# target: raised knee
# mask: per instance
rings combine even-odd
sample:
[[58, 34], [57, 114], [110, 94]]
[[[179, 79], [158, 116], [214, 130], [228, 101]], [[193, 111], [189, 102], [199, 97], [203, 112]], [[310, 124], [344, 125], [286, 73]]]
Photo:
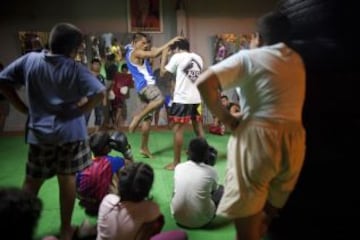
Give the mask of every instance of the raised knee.
[[163, 97], [159, 97], [158, 99], [157, 97], [156, 104], [158, 106], [162, 106], [164, 103], [164, 98]]

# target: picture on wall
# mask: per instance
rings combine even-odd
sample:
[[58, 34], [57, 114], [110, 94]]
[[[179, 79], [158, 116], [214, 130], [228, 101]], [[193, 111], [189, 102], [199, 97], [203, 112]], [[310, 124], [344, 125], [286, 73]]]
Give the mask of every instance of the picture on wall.
[[[213, 51], [213, 62], [214, 64], [219, 62], [230, 56], [235, 53], [243, 49], [249, 49], [251, 37], [252, 33], [243, 33], [239, 34], [231, 33], [222, 33], [214, 36], [213, 39], [214, 46]], [[224, 90], [221, 94], [226, 95], [231, 102], [239, 102], [239, 98], [236, 88]]]
[[234, 33], [224, 33], [220, 34], [217, 34], [214, 38], [214, 52], [213, 56], [214, 56], [213, 62], [216, 63], [221, 61], [227, 57], [238, 51], [242, 49], [248, 49], [249, 47], [251, 37], [251, 33], [236, 34]]
[[159, 33], [163, 31], [162, 8], [162, 0], [128, 0], [128, 26], [129, 32], [138, 32]]
[[36, 51], [40, 51], [44, 48], [46, 48], [48, 43], [49, 33], [47, 32], [27, 31], [22, 31], [18, 32], [18, 37], [20, 41], [21, 50], [21, 54], [25, 54], [29, 52]]

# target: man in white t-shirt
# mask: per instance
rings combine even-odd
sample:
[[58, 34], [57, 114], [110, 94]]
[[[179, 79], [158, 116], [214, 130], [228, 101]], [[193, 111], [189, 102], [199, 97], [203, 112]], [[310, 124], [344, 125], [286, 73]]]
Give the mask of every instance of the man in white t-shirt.
[[[305, 154], [305, 132], [302, 122], [302, 113], [305, 96], [305, 69], [303, 61], [300, 55], [286, 44], [291, 25], [286, 16], [276, 12], [270, 12], [259, 20], [259, 35], [253, 35], [252, 40], [252, 45], [256, 45], [263, 40], [263, 47], [246, 50], [242, 50], [210, 68], [199, 77], [198, 86], [201, 94], [210, 111], [229, 127], [232, 131], [228, 144], [227, 166], [224, 193], [217, 210], [218, 214], [223, 215], [233, 220], [236, 230], [237, 239], [248, 240], [260, 240], [266, 231], [273, 217], [277, 216], [278, 212], [286, 203], [289, 196], [294, 189], [301, 171]], [[218, 94], [218, 88], [228, 89], [232, 87], [240, 87], [240, 101], [242, 114], [236, 117], [231, 115], [221, 104]]]
[[201, 101], [200, 94], [195, 83], [203, 68], [203, 60], [199, 55], [190, 51], [190, 45], [188, 39], [181, 39], [170, 45], [170, 48], [174, 53], [170, 59], [166, 66], [165, 65], [169, 49], [164, 50], [162, 54], [160, 76], [163, 76], [170, 73], [176, 75], [176, 79], [173, 97], [173, 103], [169, 112], [169, 120], [172, 125], [172, 127], [174, 134], [174, 161], [171, 163], [164, 167], [169, 170], [173, 170], [177, 164], [181, 163], [181, 151], [183, 140], [183, 134], [185, 126], [191, 121], [194, 131], [197, 136], [204, 137], [203, 124], [202, 126]]
[[207, 142], [204, 138], [196, 137], [190, 141], [188, 149], [188, 161], [179, 164], [175, 167], [174, 176], [174, 191], [171, 203], [171, 212], [177, 224], [189, 228], [200, 228], [205, 226], [212, 221], [215, 216], [217, 206], [221, 198], [223, 190], [222, 186], [218, 184], [218, 176], [216, 170], [211, 164], [214, 164], [209, 160], [210, 154], [210, 148]]

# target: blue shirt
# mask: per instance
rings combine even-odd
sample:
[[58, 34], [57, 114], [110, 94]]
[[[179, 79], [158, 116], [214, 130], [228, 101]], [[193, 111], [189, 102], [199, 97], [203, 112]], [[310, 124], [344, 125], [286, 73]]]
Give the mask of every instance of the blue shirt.
[[92, 96], [106, 89], [97, 78], [84, 66], [76, 62], [72, 59], [61, 55], [53, 55], [44, 51], [39, 53], [33, 52], [27, 54], [17, 59], [4, 69], [0, 74], [0, 82], [24, 86], [28, 101], [29, 113], [27, 125], [27, 142], [34, 144], [58, 144], [83, 140], [87, 139], [87, 129], [84, 115], [78, 112], [75, 104], [84, 96]]
[[144, 62], [142, 66], [133, 63], [131, 60], [131, 53], [132, 53], [134, 49], [130, 47], [127, 50], [125, 57], [128, 68], [133, 78], [135, 87], [137, 92], [139, 92], [145, 87], [149, 85], [155, 85], [155, 79], [150, 63], [148, 59], [144, 59]]
[[108, 156], [110, 155], [106, 156], [107, 160], [111, 163], [112, 171], [113, 174], [118, 172], [118, 170], [122, 168], [125, 164], [125, 162], [123, 158], [116, 156], [118, 157]]

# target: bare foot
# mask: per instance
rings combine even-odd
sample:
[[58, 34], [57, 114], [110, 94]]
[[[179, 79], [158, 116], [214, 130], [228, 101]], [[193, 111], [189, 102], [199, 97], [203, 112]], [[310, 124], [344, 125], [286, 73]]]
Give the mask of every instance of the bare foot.
[[138, 126], [141, 120], [141, 118], [137, 116], [134, 116], [129, 126], [129, 132], [132, 133], [133, 133]]
[[153, 155], [149, 152], [151, 151], [142, 149], [141, 151], [140, 149], [140, 154], [147, 158], [153, 158]]
[[164, 168], [167, 170], [173, 171], [175, 168], [177, 164], [177, 163], [172, 162], [172, 163], [167, 164]]

